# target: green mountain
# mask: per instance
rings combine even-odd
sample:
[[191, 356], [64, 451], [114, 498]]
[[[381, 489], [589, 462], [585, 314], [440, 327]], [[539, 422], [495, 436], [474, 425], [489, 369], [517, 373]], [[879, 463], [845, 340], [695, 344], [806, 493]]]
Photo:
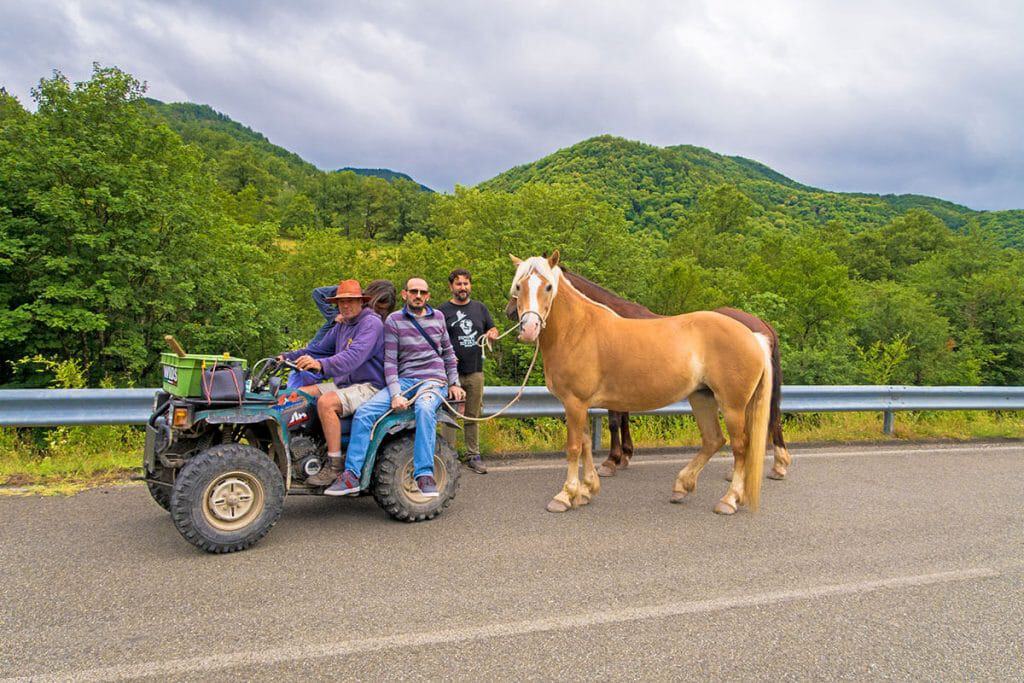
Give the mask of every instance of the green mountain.
[[230, 214], [241, 223], [254, 224], [265, 222], [278, 223], [283, 234], [300, 237], [311, 227], [331, 227], [348, 236], [359, 235], [372, 238], [399, 239], [410, 231], [423, 232], [434, 193], [405, 174], [385, 169], [343, 169], [337, 172], [325, 172], [294, 153], [271, 143], [266, 137], [208, 106], [189, 103], [165, 103], [152, 99], [145, 99], [146, 113], [158, 120], [164, 122], [186, 142], [196, 146], [211, 163], [218, 184], [227, 194], [227, 207]]
[[[196, 144], [209, 156], [219, 159], [229, 151], [247, 150], [253, 152], [258, 161], [258, 165], [276, 178], [293, 185], [299, 186], [323, 173], [317, 167], [303, 159], [298, 155], [272, 143], [263, 135], [219, 112], [209, 106], [191, 103], [166, 103], [150, 98], [145, 98], [145, 102], [174, 130], [187, 142]], [[401, 179], [416, 183], [408, 174], [388, 169], [376, 169], [345, 167], [338, 171], [350, 171], [360, 176], [381, 178], [390, 182]], [[424, 191], [433, 192], [430, 188], [416, 182]]]
[[397, 180], [403, 180], [415, 183], [424, 191], [433, 193], [435, 191], [421, 183], [417, 183], [412, 177], [407, 174], [388, 169], [374, 168], [376, 169], [348, 167], [344, 167], [336, 172], [343, 172], [348, 171], [364, 177], [375, 177], [383, 179], [390, 182]]
[[295, 186], [300, 186], [316, 177], [321, 171], [298, 155], [270, 142], [266, 137], [208, 106], [190, 103], [165, 103], [146, 97], [146, 102], [156, 114], [160, 117], [187, 142], [197, 145], [206, 155], [219, 161], [232, 156], [245, 156], [246, 160], [279, 181]]
[[[660, 147], [606, 135], [589, 139], [528, 164], [515, 167], [477, 186], [483, 189], [513, 191], [527, 183], [583, 183], [623, 210], [632, 225], [668, 235], [697, 207], [700, 196], [724, 185], [733, 186], [754, 203], [757, 212], [770, 221], [822, 224], [834, 221], [853, 232], [883, 225], [912, 208], [925, 209], [956, 230], [964, 230], [972, 220], [995, 235], [1001, 244], [1024, 249], [1024, 211], [978, 211], [941, 199], [917, 195], [884, 195], [832, 192], [799, 183], [756, 161], [737, 156], [726, 156], [692, 145]], [[324, 176], [350, 172], [363, 179], [380, 178], [389, 182], [406, 181], [428, 194], [434, 191], [403, 173], [394, 170], [346, 167], [328, 175], [296, 154], [274, 144], [262, 135], [208, 106], [189, 103], [166, 103], [146, 98], [152, 112], [218, 164], [220, 184], [234, 196], [250, 185], [271, 204], [284, 207], [296, 192], [316, 198]], [[261, 217], [274, 217], [274, 211], [264, 210]]]
[[883, 195], [832, 192], [801, 184], [757, 162], [743, 157], [721, 155], [697, 146], [681, 145], [662, 148], [606, 135], [589, 139], [526, 165], [516, 167], [480, 184], [480, 188], [513, 191], [527, 183], [583, 183], [623, 210], [633, 225], [670, 235], [680, 220], [696, 207], [701, 195], [723, 185], [732, 185], [754, 203], [757, 212], [769, 219], [777, 216], [783, 222], [801, 221], [822, 224], [835, 220], [853, 232], [885, 224], [912, 208], [926, 209], [954, 229], [963, 230], [972, 219], [995, 234], [1003, 244], [1024, 248], [1024, 211], [976, 211], [948, 201], [917, 195]]

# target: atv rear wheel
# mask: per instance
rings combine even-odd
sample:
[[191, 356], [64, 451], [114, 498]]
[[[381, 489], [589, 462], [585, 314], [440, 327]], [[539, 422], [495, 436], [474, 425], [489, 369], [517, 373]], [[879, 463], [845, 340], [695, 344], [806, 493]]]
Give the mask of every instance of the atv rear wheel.
[[175, 526], [185, 539], [207, 552], [216, 553], [234, 552], [250, 547], [266, 535], [282, 514], [285, 492], [284, 481], [277, 467], [265, 453], [254, 447], [236, 443], [216, 445], [191, 458], [178, 475], [171, 494], [170, 509]]
[[408, 522], [424, 521], [436, 517], [447, 507], [455, 496], [459, 486], [460, 466], [455, 450], [442, 438], [437, 438], [434, 455], [434, 477], [437, 483], [439, 496], [434, 498], [423, 497], [413, 478], [413, 463], [414, 433], [406, 432], [386, 442], [380, 449], [375, 466], [373, 494], [377, 503], [393, 518]]

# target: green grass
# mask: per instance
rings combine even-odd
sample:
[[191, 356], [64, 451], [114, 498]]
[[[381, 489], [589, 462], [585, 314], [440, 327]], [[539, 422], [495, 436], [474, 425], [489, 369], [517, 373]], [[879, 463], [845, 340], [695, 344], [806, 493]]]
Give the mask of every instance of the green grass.
[[123, 480], [140, 466], [144, 440], [142, 429], [124, 426], [98, 426], [94, 427], [64, 427], [49, 429], [0, 429], [0, 486], [8, 487], [7, 492], [55, 493], [72, 492], [91, 485]]
[[[102, 426], [43, 429], [0, 429], [0, 494], [67, 494], [92, 486], [125, 480], [140, 467], [144, 438], [140, 428], [126, 426]], [[1024, 412], [902, 412], [896, 414], [895, 433], [891, 438], [882, 433], [881, 413], [823, 413], [786, 416], [783, 432], [797, 454], [801, 442], [868, 442], [894, 439], [910, 441], [944, 439], [964, 440], [1002, 438], [1024, 438]], [[481, 446], [485, 454], [562, 451], [565, 443], [565, 428], [562, 420], [545, 418], [528, 420], [496, 420], [481, 427]], [[631, 419], [631, 431], [636, 448], [695, 446], [701, 441], [692, 418], [682, 416], [641, 416]], [[607, 451], [609, 438], [605, 426], [602, 436], [602, 454]]]
[[[787, 442], [832, 442], [906, 440], [1024, 438], [1024, 412], [932, 411], [928, 412], [897, 412], [895, 422], [895, 432], [891, 437], [882, 433], [882, 413], [813, 413], [785, 416], [783, 430]], [[485, 424], [481, 432], [481, 448], [485, 454], [556, 451], [565, 449], [565, 427], [561, 420], [545, 418], [530, 420], [503, 420]], [[636, 448], [695, 446], [700, 444], [700, 435], [692, 418], [681, 416], [639, 416], [630, 419], [631, 433]], [[609, 446], [606, 420], [603, 425], [602, 449], [606, 451]]]

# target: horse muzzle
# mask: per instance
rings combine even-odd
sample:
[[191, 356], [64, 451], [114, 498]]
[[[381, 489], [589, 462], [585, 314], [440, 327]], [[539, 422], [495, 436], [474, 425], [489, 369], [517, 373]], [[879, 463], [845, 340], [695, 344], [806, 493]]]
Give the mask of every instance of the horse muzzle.
[[536, 342], [543, 327], [543, 320], [537, 312], [533, 311], [525, 311], [520, 318], [520, 333], [518, 336], [519, 341], [527, 343], [534, 343]]

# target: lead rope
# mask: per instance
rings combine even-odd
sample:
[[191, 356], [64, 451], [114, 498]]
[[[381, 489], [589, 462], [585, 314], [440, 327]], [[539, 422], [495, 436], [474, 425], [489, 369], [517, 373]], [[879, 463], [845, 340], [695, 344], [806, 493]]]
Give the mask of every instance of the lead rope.
[[[409, 403], [413, 404], [422, 395], [429, 393], [434, 393], [446, 407], [458, 417], [473, 422], [485, 422], [496, 418], [520, 400], [536, 362], [539, 352], [539, 340], [538, 338], [533, 356], [524, 378], [516, 394], [508, 403], [495, 413], [482, 417], [470, 417], [458, 412], [440, 391], [435, 380], [423, 380], [415, 384], [402, 394], [425, 385], [429, 385], [422, 389], [418, 390]], [[374, 424], [369, 432], [371, 441], [378, 425], [384, 418], [394, 412], [394, 408], [389, 408]], [[520, 325], [512, 326], [493, 341], [499, 340], [514, 331], [518, 330]], [[481, 348], [490, 341], [482, 334], [476, 342]], [[541, 328], [543, 329], [546, 323], [546, 319], [541, 317]]]

